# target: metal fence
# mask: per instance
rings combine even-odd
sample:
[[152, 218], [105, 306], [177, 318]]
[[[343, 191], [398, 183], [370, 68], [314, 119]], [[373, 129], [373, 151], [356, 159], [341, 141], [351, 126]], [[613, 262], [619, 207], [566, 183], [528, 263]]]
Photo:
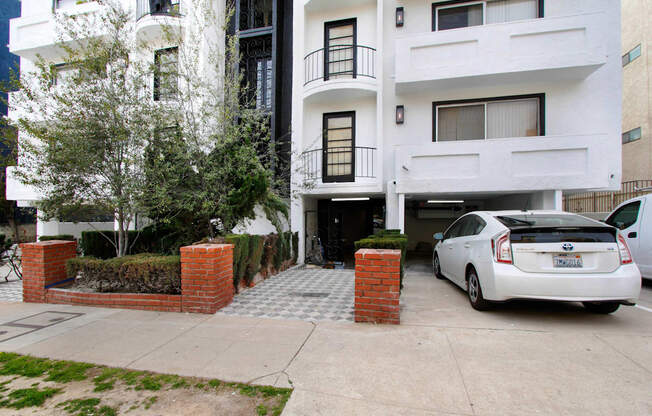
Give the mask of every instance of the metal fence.
[[[348, 147], [344, 148], [329, 148], [326, 152], [322, 149], [315, 149], [303, 152], [301, 155], [301, 168], [305, 180], [310, 180], [327, 179], [327, 175], [324, 175], [324, 159], [327, 154], [331, 155], [331, 159], [335, 158], [334, 162], [339, 165], [351, 165], [354, 172], [353, 177], [375, 178], [374, 165], [374, 161], [376, 148], [370, 147], [360, 147], [356, 146], [355, 148]], [[337, 160], [337, 156], [332, 155], [346, 155], [346, 160], [343, 159], [341, 163]]]
[[[646, 194], [651, 192], [650, 187], [652, 187], [652, 180], [636, 180], [622, 183], [621, 190], [616, 192], [590, 192], [563, 196], [563, 206], [565, 211], [578, 213], [585, 212], [611, 212], [616, 206], [629, 199]], [[642, 189], [648, 189], [647, 191]]]
[[337, 45], [329, 48], [327, 53], [323, 47], [304, 56], [304, 85], [316, 80], [323, 79], [348, 77], [352, 78], [363, 77], [375, 78], [375, 67], [376, 50], [370, 47], [361, 45]]

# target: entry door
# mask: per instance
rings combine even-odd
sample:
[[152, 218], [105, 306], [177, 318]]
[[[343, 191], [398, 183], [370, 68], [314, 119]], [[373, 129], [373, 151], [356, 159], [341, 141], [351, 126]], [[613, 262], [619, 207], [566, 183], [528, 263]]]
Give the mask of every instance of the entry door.
[[325, 42], [324, 49], [324, 80], [328, 80], [329, 78], [356, 77], [356, 19], [348, 19], [339, 21], [325, 23], [325, 34], [324, 38]]
[[323, 134], [322, 177], [323, 182], [353, 182], [355, 175], [355, 112], [344, 112], [340, 113], [332, 113], [324, 114], [323, 119]]

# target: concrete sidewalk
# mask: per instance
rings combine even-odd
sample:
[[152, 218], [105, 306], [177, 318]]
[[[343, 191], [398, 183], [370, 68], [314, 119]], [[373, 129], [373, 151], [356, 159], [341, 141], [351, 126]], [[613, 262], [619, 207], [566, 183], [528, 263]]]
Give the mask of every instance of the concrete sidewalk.
[[652, 313], [638, 308], [623, 308], [610, 317], [586, 314], [578, 304], [509, 304], [487, 314], [472, 311], [463, 292], [446, 282], [434, 280], [426, 270], [415, 268], [408, 272], [403, 296], [402, 326], [378, 326], [347, 323], [290, 321], [217, 315], [210, 316], [17, 303], [0, 303], [1, 324], [45, 311], [80, 312], [84, 315], [0, 343], [0, 350], [138, 369], [296, 388], [283, 415], [594, 415], [652, 415]]

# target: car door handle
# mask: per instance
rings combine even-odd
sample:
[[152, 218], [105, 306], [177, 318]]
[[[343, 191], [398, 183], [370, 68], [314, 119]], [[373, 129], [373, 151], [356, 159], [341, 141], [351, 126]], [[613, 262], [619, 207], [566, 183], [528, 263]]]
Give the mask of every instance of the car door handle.
[[637, 238], [637, 232], [631, 232], [628, 234], [628, 238]]
[[465, 244], [464, 245], [465, 248], [469, 248], [472, 246], [468, 243], [467, 243]]
[[453, 246], [451, 245], [449, 245], [447, 246], [449, 250], [452, 250], [453, 248]]

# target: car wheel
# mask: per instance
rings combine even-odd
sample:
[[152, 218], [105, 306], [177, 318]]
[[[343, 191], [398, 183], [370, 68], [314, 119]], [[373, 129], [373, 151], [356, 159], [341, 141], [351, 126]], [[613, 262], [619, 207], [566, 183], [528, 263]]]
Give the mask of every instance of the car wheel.
[[435, 254], [433, 258], [433, 270], [434, 276], [438, 279], [445, 279], [445, 278], [441, 272], [441, 268], [439, 259], [437, 254]]
[[490, 309], [491, 303], [484, 299], [479, 279], [477, 273], [474, 268], [470, 268], [467, 274], [467, 292], [471, 306], [475, 309], [480, 311], [484, 311]]
[[614, 302], [583, 302], [583, 305], [589, 312], [601, 314], [609, 314], [615, 312], [620, 307], [620, 303]]

